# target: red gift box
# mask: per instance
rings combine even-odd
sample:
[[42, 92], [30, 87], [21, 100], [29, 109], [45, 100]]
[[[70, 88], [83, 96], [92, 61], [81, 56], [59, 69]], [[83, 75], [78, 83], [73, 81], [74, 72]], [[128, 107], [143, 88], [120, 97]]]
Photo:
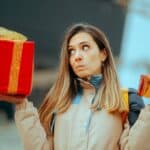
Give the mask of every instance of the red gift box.
[[145, 97], [150, 97], [150, 75], [141, 75], [140, 80], [139, 88], [138, 91], [138, 95]]
[[31, 93], [32, 87], [32, 82], [34, 66], [34, 43], [33, 41], [5, 40], [0, 40], [0, 92], [1, 94], [14, 95], [27, 96]]

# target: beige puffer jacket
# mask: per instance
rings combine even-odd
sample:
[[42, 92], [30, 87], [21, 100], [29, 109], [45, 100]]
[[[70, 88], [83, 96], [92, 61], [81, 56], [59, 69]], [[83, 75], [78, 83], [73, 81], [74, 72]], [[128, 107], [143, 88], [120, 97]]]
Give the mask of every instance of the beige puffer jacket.
[[[139, 118], [130, 130], [128, 122], [126, 122], [124, 132], [122, 128], [121, 118], [117, 114], [115, 115], [109, 113], [103, 109], [92, 114], [89, 107], [95, 93], [95, 88], [88, 83], [82, 83], [83, 90], [83, 94], [80, 101], [75, 101], [67, 111], [61, 115], [57, 115], [55, 125], [54, 140], [54, 144], [55, 150], [150, 150], [150, 145], [148, 141], [150, 138], [150, 108], [148, 107], [142, 110]], [[31, 102], [25, 101], [25, 102], [16, 106], [16, 111], [15, 116], [16, 124], [20, 132], [24, 145], [24, 150], [50, 150], [50, 141], [46, 138], [46, 134], [39, 120], [37, 109], [33, 106]]]

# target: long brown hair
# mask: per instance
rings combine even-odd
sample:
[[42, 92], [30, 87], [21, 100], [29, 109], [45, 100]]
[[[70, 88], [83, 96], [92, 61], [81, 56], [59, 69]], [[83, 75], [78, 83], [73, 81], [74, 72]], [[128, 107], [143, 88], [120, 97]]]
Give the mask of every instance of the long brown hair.
[[72, 26], [68, 29], [63, 42], [61, 51], [60, 60], [60, 65], [59, 69], [58, 76], [54, 84], [48, 93], [46, 97], [39, 110], [39, 113], [41, 122], [45, 129], [46, 133], [52, 137], [53, 136], [50, 130], [50, 121], [51, 123], [53, 113], [57, 110], [57, 114], [62, 113], [66, 111], [69, 107], [71, 105], [71, 101], [73, 97], [76, 93], [76, 88], [77, 90], [76, 84], [74, 81], [75, 76], [76, 76], [72, 70], [69, 63], [68, 44], [71, 38], [76, 34], [80, 32], [85, 32], [91, 35], [101, 51], [105, 49], [107, 53], [107, 57], [105, 61], [103, 63], [102, 73], [103, 77], [103, 82], [99, 91], [99, 96], [100, 102], [96, 104], [92, 107], [97, 107], [98, 104], [100, 107], [104, 107], [110, 112], [118, 111], [119, 112], [127, 111], [127, 109], [123, 102], [119, 83], [112, 54], [111, 50], [110, 45], [105, 35], [101, 30], [94, 26], [88, 24], [84, 24], [80, 23], [81, 24], [76, 24]]

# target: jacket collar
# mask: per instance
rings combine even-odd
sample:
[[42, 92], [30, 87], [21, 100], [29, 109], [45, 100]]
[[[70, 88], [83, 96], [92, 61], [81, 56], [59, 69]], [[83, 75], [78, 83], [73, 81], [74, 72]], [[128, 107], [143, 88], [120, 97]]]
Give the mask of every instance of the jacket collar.
[[89, 79], [77, 78], [78, 83], [77, 81], [78, 85], [79, 90], [81, 88], [87, 89], [85, 88], [95, 88], [97, 90], [100, 86], [103, 78], [101, 74], [97, 75], [93, 75], [88, 78]]

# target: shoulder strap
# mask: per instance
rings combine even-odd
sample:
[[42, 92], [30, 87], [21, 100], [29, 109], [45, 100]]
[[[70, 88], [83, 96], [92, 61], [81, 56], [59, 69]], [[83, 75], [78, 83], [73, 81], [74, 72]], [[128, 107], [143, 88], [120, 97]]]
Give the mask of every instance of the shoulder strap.
[[128, 116], [129, 123], [131, 127], [132, 126], [138, 118], [139, 114], [141, 110], [144, 106], [144, 103], [142, 97], [138, 95], [138, 94], [136, 90], [132, 88], [127, 88], [129, 89], [122, 89], [123, 99], [125, 103], [126, 107], [128, 107], [129, 112], [127, 114], [126, 112], [125, 120]]

